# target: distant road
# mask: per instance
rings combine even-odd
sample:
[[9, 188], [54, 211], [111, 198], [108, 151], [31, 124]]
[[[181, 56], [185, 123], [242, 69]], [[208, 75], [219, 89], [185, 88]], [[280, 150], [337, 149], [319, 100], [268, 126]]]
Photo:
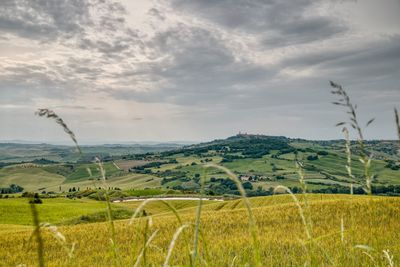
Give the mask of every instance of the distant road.
[[[159, 200], [200, 200], [200, 197], [156, 197], [152, 198], [151, 197], [147, 198], [130, 198], [114, 200], [111, 202], [125, 202], [140, 201], [144, 201], [150, 199], [154, 201]], [[209, 201], [224, 201], [223, 199], [219, 198], [218, 199], [214, 198], [202, 198], [202, 200]]]

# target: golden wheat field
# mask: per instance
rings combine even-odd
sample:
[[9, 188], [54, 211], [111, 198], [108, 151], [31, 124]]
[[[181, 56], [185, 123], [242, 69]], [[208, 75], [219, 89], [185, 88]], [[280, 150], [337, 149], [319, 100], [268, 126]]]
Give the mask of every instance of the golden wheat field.
[[[115, 222], [115, 251], [111, 248], [109, 222], [64, 226], [57, 228], [66, 238], [65, 242], [55, 238], [55, 234], [43, 227], [42, 234], [44, 241], [44, 259], [46, 266], [236, 266], [252, 266], [256, 265], [252, 240], [249, 230], [247, 214], [241, 199], [204, 205], [202, 210], [199, 241], [199, 252], [196, 262], [192, 262], [190, 254], [193, 246], [196, 207], [188, 207], [179, 211], [180, 222], [172, 212], [162, 212], [153, 216], [134, 219], [131, 224], [126, 220]], [[397, 266], [400, 256], [400, 198], [340, 195], [308, 195], [309, 211], [304, 205], [304, 196], [298, 196], [312, 237], [307, 239], [304, 225], [300, 216], [298, 207], [288, 194], [250, 199], [257, 226], [257, 236], [260, 246], [262, 266]], [[31, 237], [32, 228], [26, 226], [2, 225], [0, 229], [0, 266], [37, 266], [36, 243]], [[165, 262], [172, 239], [178, 228], [183, 231], [177, 237], [169, 261]], [[73, 251], [69, 256], [71, 245], [75, 243]], [[180, 228], [181, 223], [186, 226]]]

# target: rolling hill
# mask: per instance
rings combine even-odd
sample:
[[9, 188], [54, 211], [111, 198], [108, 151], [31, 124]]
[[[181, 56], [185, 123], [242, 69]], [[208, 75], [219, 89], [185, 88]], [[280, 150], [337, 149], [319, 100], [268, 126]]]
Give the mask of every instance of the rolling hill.
[[[158, 152], [149, 152], [138, 154], [120, 154], [129, 150], [123, 150], [115, 154], [106, 146], [96, 147], [89, 151], [97, 151], [103, 159], [109, 187], [125, 190], [134, 189], [155, 188], [168, 190], [172, 189], [188, 193], [199, 193], [200, 177], [205, 174], [205, 192], [211, 195], [237, 195], [238, 191], [235, 185], [227, 179], [227, 174], [218, 170], [209, 168], [205, 171], [204, 165], [211, 163], [223, 165], [231, 170], [245, 182], [250, 196], [270, 194], [272, 189], [278, 185], [285, 185], [296, 191], [299, 185], [295, 159], [302, 161], [309, 190], [322, 193], [349, 193], [352, 186], [355, 192], [361, 193], [364, 185], [363, 167], [359, 160], [357, 144], [353, 142], [351, 147], [353, 152], [352, 161], [352, 171], [355, 177], [349, 177], [346, 169], [347, 159], [343, 140], [321, 141], [312, 141], [275, 136], [239, 134], [225, 139], [166, 150], [160, 147]], [[0, 189], [13, 184], [21, 186], [27, 191], [63, 193], [73, 188], [78, 189], [95, 188], [101, 184], [98, 166], [92, 162], [94, 155], [90, 152], [79, 161], [71, 162], [52, 162], [54, 156], [48, 150], [35, 146], [35, 149], [29, 152], [29, 157], [40, 157], [40, 160], [31, 160], [29, 164], [3, 161], [4, 167], [0, 169]], [[398, 143], [394, 141], [366, 141], [367, 150], [375, 156], [370, 168], [375, 175], [373, 185], [394, 194], [400, 184], [400, 165], [397, 153]], [[7, 149], [3, 146], [3, 150], [10, 151], [15, 154], [15, 149]]]

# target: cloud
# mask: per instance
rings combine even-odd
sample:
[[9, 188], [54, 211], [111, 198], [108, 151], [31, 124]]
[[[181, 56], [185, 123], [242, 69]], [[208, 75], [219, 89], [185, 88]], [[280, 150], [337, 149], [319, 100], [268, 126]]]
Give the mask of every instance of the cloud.
[[48, 0], [5, 0], [0, 2], [0, 31], [4, 33], [17, 35], [18, 36], [43, 41], [52, 40], [61, 36], [67, 37], [84, 31], [84, 25], [90, 23], [89, 14], [89, 3], [84, 0], [74, 0], [76, 1], [61, 0], [56, 2]]
[[326, 15], [322, 15], [312, 11], [317, 8], [320, 2], [308, 0], [294, 1], [255, 0], [241, 1], [224, 0], [210, 1], [195, 0], [191, 1], [175, 0], [172, 5], [176, 8], [194, 14], [228, 29], [239, 30], [251, 34], [258, 35], [262, 39], [262, 43], [267, 47], [273, 47], [285, 45], [292, 45], [326, 39], [333, 36], [346, 31], [347, 27], [337, 18]]
[[[139, 2], [120, 2], [116, 0], [77, 0], [71, 1], [21, 0], [0, 2], [0, 47], [8, 48], [0, 55], [0, 103], [4, 109], [30, 105], [45, 105], [57, 107], [79, 121], [82, 114], [90, 114], [83, 121], [96, 121], [93, 127], [100, 127], [102, 120], [98, 116], [113, 119], [113, 128], [124, 124], [124, 132], [132, 132], [124, 120], [133, 121], [147, 134], [157, 133], [156, 129], [175, 127], [185, 128], [185, 134], [199, 137], [199, 130], [195, 133], [189, 129], [215, 128], [204, 136], [221, 136], [235, 129], [242, 130], [250, 129], [278, 133], [296, 135], [299, 124], [330, 126], [326, 118], [338, 112], [325, 107], [330, 103], [328, 80], [334, 80], [344, 84], [361, 104], [368, 105], [370, 113], [387, 112], [386, 103], [394, 104], [400, 100], [398, 81], [400, 61], [400, 28], [391, 26], [389, 34], [381, 22], [372, 32], [366, 27], [358, 27], [351, 10], [343, 12], [345, 4], [334, 5], [329, 1], [218, 0], [214, 1], [194, 0], [158, 1], [137, 12], [136, 8], [146, 6]], [[327, 130], [315, 131], [314, 135], [331, 136]], [[171, 132], [182, 135], [172, 139], [194, 139], [181, 133]], [[133, 16], [143, 18], [140, 24]], [[374, 5], [360, 1], [359, 5]], [[359, 10], [374, 10], [373, 6]], [[151, 127], [146, 132], [142, 127]], [[261, 127], [264, 118], [266, 126]], [[307, 135], [306, 128], [302, 134]]]
[[166, 56], [165, 60], [149, 67], [150, 75], [163, 82], [156, 89], [148, 90], [123, 90], [113, 92], [113, 96], [122, 99], [130, 98], [146, 102], [168, 102], [184, 106], [218, 104], [227, 99], [245, 94], [243, 90], [265, 80], [274, 72], [250, 62], [238, 62], [233, 51], [228, 48], [218, 34], [203, 28], [182, 24], [176, 26], [156, 35], [151, 41], [151, 47], [158, 53]]
[[[0, 31], [9, 37], [0, 42], [4, 46], [8, 47], [7, 55], [0, 64], [0, 93], [2, 97], [0, 101], [28, 101], [34, 103], [34, 98], [65, 99], [77, 99], [82, 95], [99, 91], [103, 88], [115, 88], [115, 73], [130, 66], [129, 61], [135, 60], [136, 55], [141, 53], [140, 37], [136, 30], [127, 27], [125, 22], [126, 10], [119, 2], [94, 0], [60, 1], [7, 1], [0, 2]], [[128, 59], [127, 67], [117, 66]]]

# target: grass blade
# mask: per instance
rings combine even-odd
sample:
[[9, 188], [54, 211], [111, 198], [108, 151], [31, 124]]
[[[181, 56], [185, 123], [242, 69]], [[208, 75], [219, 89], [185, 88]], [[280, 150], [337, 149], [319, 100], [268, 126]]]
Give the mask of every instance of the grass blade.
[[254, 256], [255, 263], [253, 264], [256, 266], [262, 266], [261, 261], [260, 247], [258, 239], [258, 231], [254, 216], [252, 210], [250, 202], [246, 195], [246, 193], [239, 178], [230, 170], [227, 168], [219, 165], [213, 164], [207, 164], [206, 167], [209, 167], [218, 169], [223, 171], [228, 175], [230, 179], [234, 181], [241, 195], [242, 199], [244, 202], [248, 214], [249, 224], [249, 229], [252, 237]]
[[61, 117], [60, 117], [52, 110], [44, 108], [41, 109], [38, 109], [35, 113], [35, 115], [37, 115], [40, 117], [44, 117], [54, 119], [57, 124], [59, 124], [70, 137], [75, 144], [77, 149], [81, 155], [82, 153], [80, 146], [79, 146], [75, 135], [71, 129], [70, 131], [70, 129]]
[[41, 235], [40, 226], [40, 222], [38, 212], [34, 203], [30, 203], [30, 206], [33, 220], [34, 228], [34, 236], [36, 237], [37, 249], [38, 263], [39, 267], [43, 267], [45, 266], [44, 259], [44, 247], [43, 240]]
[[174, 234], [169, 246], [167, 255], [164, 262], [163, 266], [166, 267], [170, 266], [169, 265], [169, 261], [172, 254], [173, 249], [175, 245], [177, 239], [183, 230], [189, 226], [187, 225], [183, 225], [179, 227]]
[[141, 260], [147, 248], [155, 237], [158, 232], [158, 230], [155, 230], [152, 234], [147, 240], [138, 257], [134, 265], [134, 267], [140, 266], [139, 265]]

